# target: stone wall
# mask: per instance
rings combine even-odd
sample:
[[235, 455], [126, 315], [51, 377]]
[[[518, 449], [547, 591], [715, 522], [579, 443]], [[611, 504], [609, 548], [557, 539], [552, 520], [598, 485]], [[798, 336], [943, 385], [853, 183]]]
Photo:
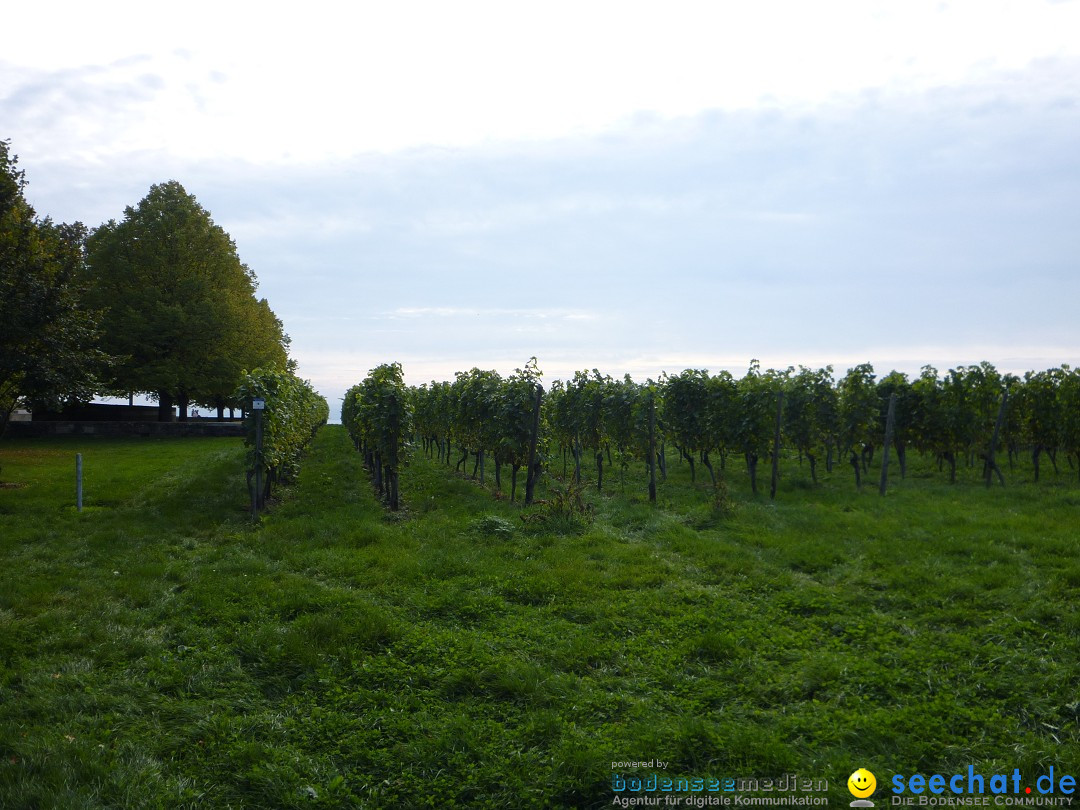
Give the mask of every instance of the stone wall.
[[51, 421], [9, 422], [5, 436], [12, 438], [31, 438], [67, 435], [114, 437], [125, 436], [168, 437], [242, 437], [244, 433], [242, 422], [223, 422], [198, 420], [185, 422], [119, 421]]
[[86, 404], [81, 403], [67, 406], [56, 412], [39, 409], [32, 411], [32, 420], [36, 422], [42, 421], [57, 422], [92, 422], [115, 421], [127, 422], [138, 421], [158, 421], [158, 407], [154, 405], [137, 405], [92, 403]]

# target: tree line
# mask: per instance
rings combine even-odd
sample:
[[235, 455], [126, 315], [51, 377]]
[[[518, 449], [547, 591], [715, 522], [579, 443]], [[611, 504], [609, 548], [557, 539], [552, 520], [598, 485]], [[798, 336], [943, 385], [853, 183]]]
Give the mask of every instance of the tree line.
[[145, 393], [159, 402], [159, 419], [170, 420], [176, 405], [183, 421], [194, 403], [215, 409], [221, 419], [226, 408], [245, 407], [237, 392], [243, 371], [256, 368], [285, 372], [295, 370], [288, 356], [289, 338], [265, 298], [256, 297], [257, 277], [239, 258], [234, 241], [176, 180], [154, 185], [138, 205], [126, 208], [122, 217], [91, 230], [80, 223], [60, 224], [38, 216], [25, 198], [26, 179], [8, 142], [0, 140], [0, 323], [0, 433], [17, 405], [52, 408], [67, 402], [89, 401], [94, 395], [128, 396]]
[[[855, 485], [860, 486], [877, 452], [895, 452], [901, 477], [906, 476], [908, 451], [929, 455], [954, 483], [958, 464], [979, 467], [986, 482], [1007, 482], [996, 453], [999, 449], [1011, 470], [1022, 453], [1030, 455], [1036, 482], [1046, 458], [1057, 473], [1059, 454], [1080, 475], [1080, 370], [1066, 366], [1018, 375], [1000, 372], [988, 362], [954, 368], [943, 374], [926, 365], [916, 378], [895, 370], [879, 378], [870, 364], [857, 365], [838, 377], [832, 367], [764, 369], [754, 360], [743, 377], [693, 368], [640, 383], [627, 376], [617, 380], [594, 369], [542, 388], [535, 358], [508, 377], [475, 368], [455, 374], [455, 379], [406, 388], [399, 363], [381, 367], [347, 394], [341, 417], [359, 445], [371, 454], [371, 466], [393, 482], [395, 504], [398, 471], [410, 446], [484, 483], [486, 464], [494, 465], [494, 486], [516, 498], [518, 472], [525, 468], [533, 484], [543, 468], [580, 483], [585, 475], [602, 491], [607, 470], [616, 470], [623, 481], [632, 461], [645, 462], [654, 499], [656, 475], [665, 479], [669, 455], [687, 463], [692, 481], [704, 474], [713, 486], [724, 486], [724, 475], [733, 463], [744, 466], [753, 493], [759, 493], [761, 461], [776, 463], [784, 453], [806, 461], [815, 483], [821, 469], [849, 468]], [[507, 488], [502, 471], [508, 466], [512, 474]], [[396, 432], [390, 437], [384, 432], [390, 423]]]

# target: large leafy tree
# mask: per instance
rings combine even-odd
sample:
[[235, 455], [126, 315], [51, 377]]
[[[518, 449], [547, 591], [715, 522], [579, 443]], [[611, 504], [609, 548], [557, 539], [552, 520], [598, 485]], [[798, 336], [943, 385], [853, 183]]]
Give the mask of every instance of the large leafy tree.
[[5, 429], [12, 410], [22, 400], [47, 401], [65, 398], [88, 399], [96, 386], [95, 373], [103, 369], [105, 356], [95, 347], [97, 314], [85, 307], [77, 279], [83, 262], [86, 229], [80, 224], [66, 225], [39, 218], [23, 195], [26, 182], [7, 141], [0, 141], [0, 435]]
[[208, 212], [176, 181], [155, 185], [137, 207], [126, 209], [123, 221], [109, 221], [96, 230], [87, 243], [92, 300], [104, 310], [103, 340], [106, 350], [120, 358], [111, 384], [115, 392], [144, 392], [158, 397], [163, 418], [169, 418], [173, 401], [180, 405], [181, 419], [185, 418], [189, 401], [223, 405], [235, 388], [243, 369], [257, 367], [285, 369], [287, 338], [266, 303], [255, 300], [255, 276], [239, 259], [234, 242], [211, 218]]

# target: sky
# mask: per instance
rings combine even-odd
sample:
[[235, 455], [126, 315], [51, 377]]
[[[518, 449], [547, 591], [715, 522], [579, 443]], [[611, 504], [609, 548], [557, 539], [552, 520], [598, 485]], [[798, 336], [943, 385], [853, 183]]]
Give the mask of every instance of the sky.
[[1014, 373], [1080, 361], [1080, 1], [874, 2], [490, 2], [307, 3], [280, 11], [262, 2], [140, 2], [18, 4], [5, 10], [5, 41], [0, 53], [0, 138], [9, 139], [30, 184], [25, 193], [40, 215], [97, 226], [137, 204], [155, 183], [178, 179], [230, 234], [292, 340], [292, 356], [337, 414], [343, 392], [381, 362], [401, 361], [408, 384], [446, 378], [475, 366], [508, 374], [536, 355], [547, 382], [586, 368], [642, 380], [691, 367], [742, 374], [755, 357], [766, 367], [873, 364], [880, 374], [989, 361]]

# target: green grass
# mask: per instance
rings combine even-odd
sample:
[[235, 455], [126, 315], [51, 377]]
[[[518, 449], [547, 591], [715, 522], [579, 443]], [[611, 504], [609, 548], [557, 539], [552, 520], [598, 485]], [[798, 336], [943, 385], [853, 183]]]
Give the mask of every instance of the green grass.
[[[1067, 470], [1035, 487], [1020, 471], [1007, 489], [984, 490], [971, 469], [954, 485], [920, 462], [881, 499], [872, 484], [855, 493], [848, 467], [812, 486], [805, 470], [788, 461], [777, 501], [751, 498], [745, 475], [733, 464], [726, 474], [736, 509], [714, 513], [707, 486], [691, 486], [685, 466], [673, 464], [656, 508], [644, 501], [641, 469], [606, 474], [611, 492], [587, 493], [592, 519], [578, 523], [524, 523], [519, 507], [419, 456], [401, 476], [406, 512], [393, 516], [378, 504], [342, 429], [320, 430], [297, 484], [256, 526], [247, 519], [239, 443], [220, 440], [6, 442], [0, 446], [3, 479], [27, 484], [0, 492], [0, 807], [610, 807], [612, 761], [660, 759], [675, 776], [803, 776], [829, 780], [830, 804], [847, 806], [846, 776], [862, 765], [877, 774], [881, 802], [892, 773], [1021, 772], [1032, 780], [1052, 765], [1060, 776], [1080, 762], [1078, 492]], [[85, 454], [88, 509], [78, 515], [73, 508], [74, 452]]]

